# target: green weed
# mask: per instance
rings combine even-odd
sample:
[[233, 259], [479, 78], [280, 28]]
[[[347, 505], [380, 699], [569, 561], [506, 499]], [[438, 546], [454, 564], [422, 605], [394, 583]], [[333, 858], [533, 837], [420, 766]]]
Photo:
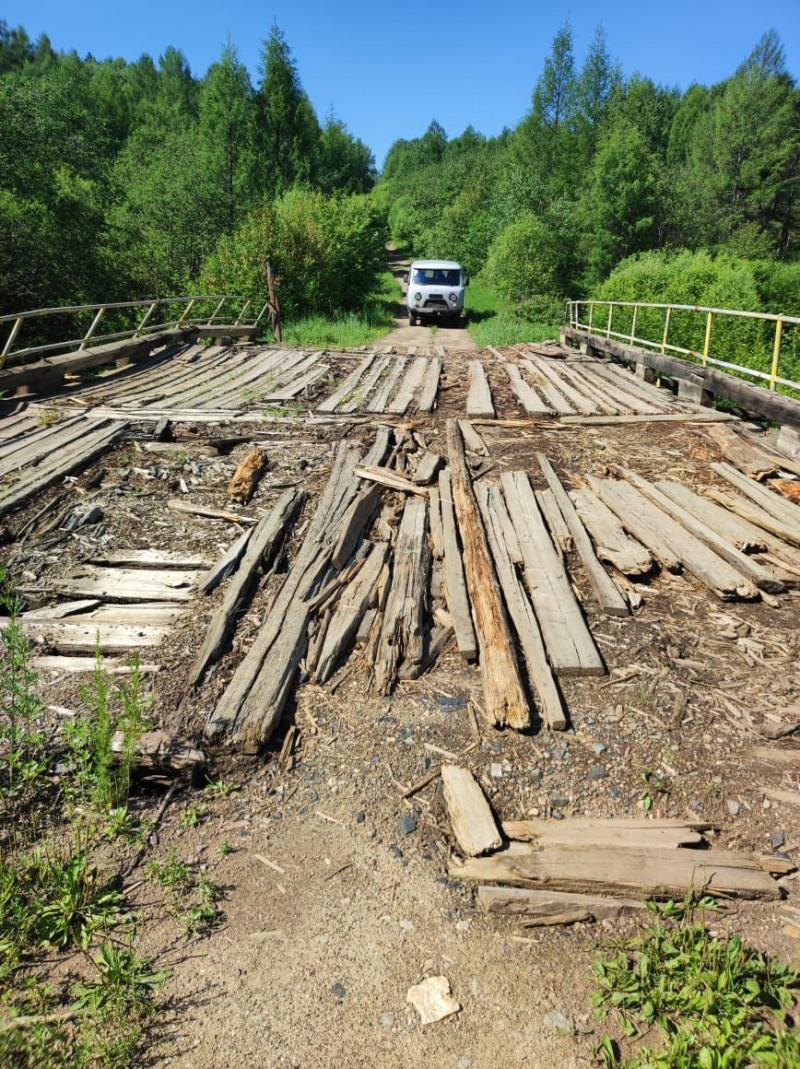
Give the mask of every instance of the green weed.
[[661, 1043], [654, 1049], [641, 1049], [624, 1059], [617, 1042], [606, 1035], [595, 1051], [601, 1063], [635, 1069], [739, 1069], [749, 1066], [788, 1068], [796, 1064], [800, 1045], [789, 1015], [800, 987], [800, 974], [744, 945], [739, 935], [713, 936], [695, 916], [700, 911], [721, 908], [705, 895], [695, 905], [692, 894], [682, 903], [648, 904], [656, 918], [644, 934], [626, 943], [611, 944], [614, 956], [598, 958], [593, 968], [600, 986], [591, 999], [601, 1019], [613, 1012], [627, 1038], [638, 1038], [657, 1030]]

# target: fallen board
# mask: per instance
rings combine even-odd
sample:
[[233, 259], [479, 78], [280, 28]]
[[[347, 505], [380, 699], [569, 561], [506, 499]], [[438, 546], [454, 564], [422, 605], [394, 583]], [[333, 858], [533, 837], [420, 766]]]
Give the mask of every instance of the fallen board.
[[463, 855], [474, 857], [495, 850], [501, 846], [503, 840], [490, 807], [480, 787], [469, 770], [454, 765], [442, 764], [441, 772], [445, 800], [453, 834]]
[[469, 362], [469, 378], [470, 384], [467, 398], [466, 409], [468, 418], [494, 418], [495, 412], [485, 369], [482, 363], [478, 360]]
[[653, 559], [646, 547], [626, 534], [620, 522], [612, 511], [591, 491], [583, 489], [570, 491], [570, 498], [594, 542], [597, 556], [613, 566], [622, 573], [629, 576], [638, 576], [645, 575], [653, 568]]

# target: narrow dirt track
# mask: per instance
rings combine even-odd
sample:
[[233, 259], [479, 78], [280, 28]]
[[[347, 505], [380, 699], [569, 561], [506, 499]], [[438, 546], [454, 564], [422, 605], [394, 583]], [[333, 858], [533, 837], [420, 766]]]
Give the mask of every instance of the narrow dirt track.
[[404, 304], [406, 288], [404, 277], [411, 261], [391, 258], [389, 266], [403, 289], [403, 301], [397, 303], [396, 310], [395, 329], [378, 339], [378, 343], [400, 347], [417, 346], [420, 353], [426, 353], [435, 343], [450, 351], [465, 351], [476, 350], [477, 346], [466, 328], [436, 327], [435, 338], [429, 326], [410, 326]]

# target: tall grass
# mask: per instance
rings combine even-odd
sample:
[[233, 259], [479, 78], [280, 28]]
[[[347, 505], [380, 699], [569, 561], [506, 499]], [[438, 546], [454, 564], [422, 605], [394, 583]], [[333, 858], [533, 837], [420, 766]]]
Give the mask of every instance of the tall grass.
[[550, 323], [528, 318], [521, 307], [503, 297], [494, 289], [481, 280], [472, 280], [467, 290], [465, 308], [470, 336], [480, 347], [495, 346], [505, 346], [527, 342], [537, 342], [558, 336], [557, 323]]
[[375, 290], [369, 296], [361, 313], [347, 312], [333, 313], [329, 316], [313, 316], [285, 323], [283, 329], [283, 342], [288, 345], [303, 348], [325, 348], [340, 349], [353, 348], [367, 344], [393, 328], [397, 302], [401, 295], [399, 283], [389, 271], [380, 274]]

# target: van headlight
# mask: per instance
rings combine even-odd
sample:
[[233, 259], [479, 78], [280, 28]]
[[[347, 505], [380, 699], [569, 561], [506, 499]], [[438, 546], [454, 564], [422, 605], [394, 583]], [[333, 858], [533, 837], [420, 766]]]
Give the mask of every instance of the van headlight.
[[456, 304], [458, 300], [458, 298], [457, 294], [453, 293], [452, 292], [449, 296], [449, 300], [452, 304]]
[[418, 302], [422, 300], [422, 293], [418, 291], [415, 295], [415, 300]]

